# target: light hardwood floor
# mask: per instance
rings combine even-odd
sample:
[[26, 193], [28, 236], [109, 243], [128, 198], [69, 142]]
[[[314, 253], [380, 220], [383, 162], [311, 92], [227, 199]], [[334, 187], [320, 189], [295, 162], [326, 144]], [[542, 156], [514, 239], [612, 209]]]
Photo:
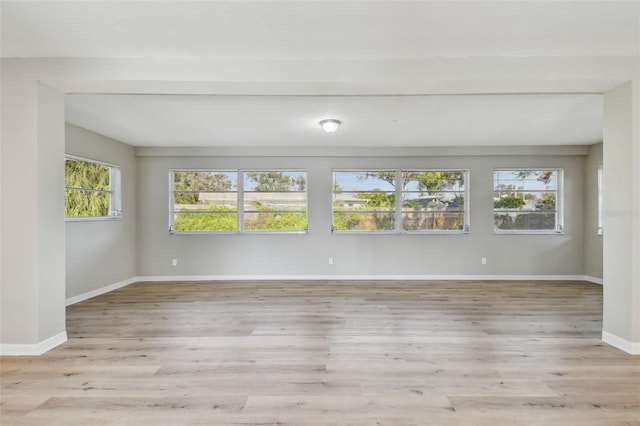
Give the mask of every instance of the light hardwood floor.
[[261, 282], [139, 283], [69, 307], [67, 313], [68, 342], [40, 357], [1, 358], [1, 425], [346, 425], [640, 425], [640, 360], [601, 342], [602, 286], [581, 282], [310, 282]]

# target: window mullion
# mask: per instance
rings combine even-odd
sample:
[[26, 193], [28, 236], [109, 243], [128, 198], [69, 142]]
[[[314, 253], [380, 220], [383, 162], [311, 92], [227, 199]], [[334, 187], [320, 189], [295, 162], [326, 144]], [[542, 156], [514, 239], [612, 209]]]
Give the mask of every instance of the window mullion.
[[395, 177], [395, 208], [395, 231], [398, 233], [402, 232], [403, 212], [402, 213], [403, 197], [403, 181], [402, 170], [399, 169], [395, 171], [396, 176]]
[[244, 193], [244, 175], [245, 171], [241, 170], [238, 170], [237, 175], [237, 200], [236, 198], [237, 206], [237, 218], [238, 222], [237, 227], [238, 233], [244, 233], [244, 212], [245, 208]]

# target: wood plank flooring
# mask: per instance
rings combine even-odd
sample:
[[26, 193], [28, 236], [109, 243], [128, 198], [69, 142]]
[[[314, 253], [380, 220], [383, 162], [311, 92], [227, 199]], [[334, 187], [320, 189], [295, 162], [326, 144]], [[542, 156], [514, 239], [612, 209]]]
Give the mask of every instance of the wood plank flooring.
[[289, 281], [283, 282], [230, 282], [138, 283], [67, 308], [68, 342], [40, 357], [1, 357], [0, 424], [4, 425], [352, 425], [357, 426], [396, 425], [640, 425], [640, 360], [601, 342], [602, 286], [581, 282], [520, 282]]

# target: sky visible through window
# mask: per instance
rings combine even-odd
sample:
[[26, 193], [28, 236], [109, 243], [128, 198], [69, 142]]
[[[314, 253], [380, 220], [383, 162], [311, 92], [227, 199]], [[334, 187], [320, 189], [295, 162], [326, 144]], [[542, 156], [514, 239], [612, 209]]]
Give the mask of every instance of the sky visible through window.
[[[536, 175], [530, 175], [523, 179], [519, 175], [520, 170], [494, 170], [494, 188], [498, 188], [502, 185], [506, 186], [510, 185], [517, 189], [540, 191], [557, 188], [557, 173], [553, 173], [550, 177], [548, 184], [538, 178], [540, 177]], [[526, 169], [522, 171], [527, 171]]]
[[[334, 171], [334, 184], [337, 189], [343, 191], [373, 191], [378, 190], [387, 192], [395, 190], [395, 171], [383, 170], [369, 170], [365, 171]], [[420, 191], [418, 180], [413, 179], [411, 180], [403, 179], [403, 190], [408, 191]], [[457, 181], [447, 190], [452, 191], [464, 191], [464, 181]], [[385, 173], [389, 174], [394, 178], [391, 182], [383, 179], [377, 174]], [[404, 172], [403, 175], [407, 173], [428, 173], [432, 170], [413, 170]], [[422, 191], [427, 192], [424, 188]]]

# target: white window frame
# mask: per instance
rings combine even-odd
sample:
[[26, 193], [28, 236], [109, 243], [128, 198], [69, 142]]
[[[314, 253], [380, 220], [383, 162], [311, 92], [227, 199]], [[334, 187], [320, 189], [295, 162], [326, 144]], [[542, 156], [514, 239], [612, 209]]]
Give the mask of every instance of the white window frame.
[[[309, 214], [308, 204], [309, 200], [308, 191], [308, 170], [299, 168], [258, 168], [236, 169], [199, 168], [195, 169], [189, 168], [177, 168], [169, 170], [169, 234], [182, 235], [238, 235], [242, 234], [246, 235], [263, 234], [308, 234]], [[174, 172], [207, 172], [236, 173], [236, 190], [231, 192], [236, 192], [236, 202], [237, 226], [235, 231], [176, 231], [174, 227], [174, 198], [175, 194], [174, 187]], [[244, 218], [245, 212], [244, 193], [244, 180], [245, 174], [251, 172], [301, 172], [305, 173], [307, 184], [305, 188], [305, 203], [306, 225], [305, 230], [248, 230], [244, 229]]]
[[[495, 218], [494, 221], [494, 234], [503, 235], [515, 234], [526, 235], [559, 235], [564, 234], [564, 169], [557, 167], [498, 167], [493, 169], [492, 178], [492, 201], [495, 191], [494, 173], [497, 171], [546, 171], [551, 170], [556, 171], [557, 188], [555, 189], [556, 195], [555, 229], [551, 230], [527, 230], [523, 229], [511, 230], [498, 229], [495, 225]], [[492, 217], [495, 217], [496, 209], [492, 207]], [[555, 192], [553, 191], [545, 191], [548, 192]]]
[[604, 211], [603, 188], [603, 182], [604, 176], [603, 165], [599, 165], [597, 169], [597, 201], [598, 205], [597, 228], [597, 235], [601, 237], [604, 233]]
[[[350, 168], [348, 169], [332, 169], [331, 233], [340, 235], [344, 234], [371, 235], [389, 234], [404, 235], [428, 235], [441, 234], [445, 235], [460, 234], [470, 234], [470, 225], [469, 176], [470, 174], [469, 169], [459, 168], [395, 168], [391, 169], [387, 168]], [[464, 172], [464, 225], [462, 230], [438, 230], [434, 229], [416, 230], [403, 230], [403, 212], [402, 207], [403, 201], [403, 178], [402, 176], [404, 172], [445, 172], [447, 171]], [[335, 173], [350, 172], [356, 173], [363, 172], [392, 172], [396, 175], [394, 188], [395, 198], [395, 202], [393, 207], [394, 221], [394, 230], [337, 230], [333, 228], [335, 211], [333, 203], [333, 197], [335, 193]]]
[[121, 167], [115, 164], [69, 154], [65, 154], [65, 160], [80, 161], [104, 166], [109, 168], [109, 183], [110, 191], [100, 190], [92, 188], [78, 188], [65, 186], [65, 190], [72, 190], [101, 193], [109, 193], [109, 214], [105, 216], [66, 216], [64, 220], [69, 222], [92, 221], [105, 221], [122, 220], [122, 204], [121, 181]]

